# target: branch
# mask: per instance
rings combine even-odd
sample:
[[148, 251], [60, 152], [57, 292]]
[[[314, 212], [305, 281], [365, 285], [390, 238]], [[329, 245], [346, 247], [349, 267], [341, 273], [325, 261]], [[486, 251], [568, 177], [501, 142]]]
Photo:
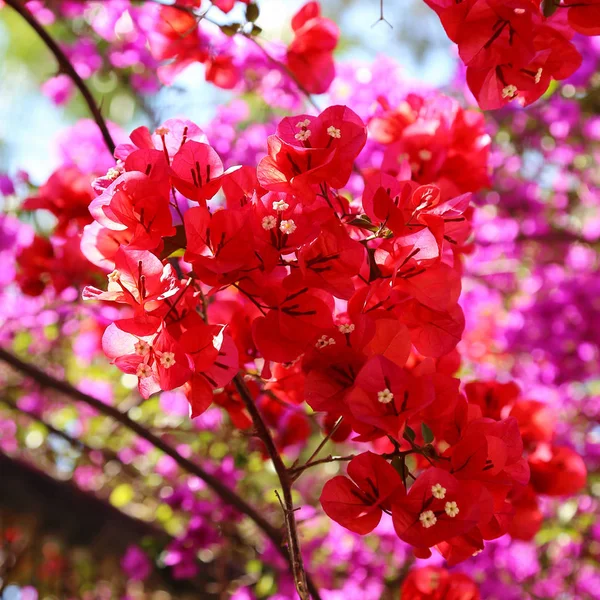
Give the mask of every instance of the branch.
[[334, 462], [346, 462], [350, 461], [358, 455], [354, 455], [340, 456], [336, 456], [330, 455], [324, 458], [316, 460], [311, 461], [299, 466], [291, 468], [290, 471], [294, 480], [295, 481], [299, 476], [305, 470], [317, 465], [326, 464]]
[[300, 547], [291, 490], [292, 482], [287, 469], [275, 445], [273, 438], [260, 413], [241, 375], [237, 374], [233, 381], [251, 417], [258, 436], [264, 444], [268, 454], [272, 461], [281, 485], [283, 496], [283, 501], [277, 496], [283, 508], [295, 585], [301, 600], [310, 600], [309, 590], [315, 600], [321, 600], [318, 591], [305, 572]]
[[21, 0], [5, 0], [5, 3], [15, 10], [35, 31], [55, 57], [59, 65], [60, 72], [65, 74], [70, 78], [81, 93], [93, 117], [101, 132], [105, 143], [112, 156], [115, 150], [115, 144], [109, 131], [105, 120], [89, 89], [83, 80], [76, 71], [72, 64], [61, 48], [28, 10], [21, 4]]
[[[30, 378], [43, 387], [52, 389], [90, 406], [102, 414], [115, 420], [172, 458], [184, 471], [201, 479], [225, 502], [233, 507], [239, 512], [247, 516], [262, 530], [285, 560], [289, 563], [293, 573], [296, 568], [291, 555], [282, 544], [282, 537], [279, 531], [241, 497], [223, 483], [220, 479], [205, 471], [202, 467], [180, 455], [174, 448], [120, 411], [114, 407], [103, 403], [99, 400], [80, 391], [67, 382], [59, 380], [20, 359], [4, 349], [0, 348], [0, 360], [10, 365], [13, 369]], [[312, 583], [312, 585], [314, 599], [321, 600]]]

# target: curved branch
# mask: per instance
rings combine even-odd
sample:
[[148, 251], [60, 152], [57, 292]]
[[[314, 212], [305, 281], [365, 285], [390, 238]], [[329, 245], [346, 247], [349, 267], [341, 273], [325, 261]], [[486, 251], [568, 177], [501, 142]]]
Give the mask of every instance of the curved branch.
[[29, 11], [22, 5], [21, 0], [4, 0], [6, 4], [15, 10], [35, 31], [55, 57], [59, 65], [60, 72], [64, 73], [71, 79], [82, 95], [93, 117], [101, 132], [105, 143], [112, 156], [115, 150], [115, 144], [109, 131], [105, 120], [89, 89], [83, 80], [76, 71], [69, 59], [60, 47]]
[[254, 508], [216, 477], [206, 471], [202, 467], [180, 455], [177, 451], [159, 437], [155, 435], [116, 408], [82, 392], [66, 382], [57, 379], [20, 359], [4, 349], [0, 348], [0, 360], [10, 365], [13, 369], [30, 378], [43, 387], [52, 389], [90, 406], [106, 416], [110, 417], [154, 446], [172, 458], [186, 472], [198, 477], [206, 483], [222, 500], [250, 518], [266, 535], [289, 564], [293, 571], [293, 566], [290, 554], [282, 544], [283, 540], [281, 533]]
[[281, 485], [283, 496], [283, 503], [276, 492], [282, 506], [286, 527], [295, 585], [301, 600], [309, 600], [309, 590], [315, 600], [321, 600], [318, 591], [305, 572], [299, 541], [291, 490], [292, 486], [292, 479], [277, 449], [272, 436], [259, 411], [241, 375], [239, 374], [233, 379], [234, 384], [244, 403], [251, 417], [258, 436], [264, 444], [268, 454], [272, 461]]

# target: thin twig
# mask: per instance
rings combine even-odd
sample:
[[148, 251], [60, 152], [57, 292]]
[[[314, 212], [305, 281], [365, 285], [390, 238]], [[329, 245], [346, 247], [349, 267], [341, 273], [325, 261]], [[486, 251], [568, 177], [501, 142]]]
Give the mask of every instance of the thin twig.
[[241, 375], [239, 373], [234, 379], [234, 384], [244, 403], [251, 417], [258, 436], [264, 444], [268, 454], [272, 461], [281, 485], [283, 496], [282, 506], [285, 520], [290, 554], [296, 588], [301, 600], [310, 600], [309, 590], [315, 600], [320, 600], [319, 593], [310, 580], [305, 571], [301, 554], [291, 490], [292, 482], [287, 469], [276, 447], [274, 440], [257, 407]]
[[354, 455], [340, 456], [336, 456], [330, 455], [324, 458], [312, 461], [307, 462], [304, 464], [290, 469], [290, 474], [291, 472], [294, 482], [299, 476], [305, 470], [314, 466], [336, 462], [347, 462], [351, 460], [357, 456], [353, 454]]
[[82, 95], [93, 117], [101, 132], [105, 143], [112, 156], [115, 150], [115, 144], [109, 131], [105, 120], [89, 89], [61, 48], [30, 12], [22, 4], [20, 0], [5, 0], [5, 3], [19, 13], [28, 24], [33, 28], [49, 49], [54, 55], [59, 65], [59, 70], [71, 79]]
[[[341, 424], [344, 416], [340, 416], [329, 433], [326, 435], [314, 451], [310, 456], [305, 462], [305, 465], [311, 463], [335, 433]], [[296, 470], [296, 461], [292, 466], [292, 470]]]

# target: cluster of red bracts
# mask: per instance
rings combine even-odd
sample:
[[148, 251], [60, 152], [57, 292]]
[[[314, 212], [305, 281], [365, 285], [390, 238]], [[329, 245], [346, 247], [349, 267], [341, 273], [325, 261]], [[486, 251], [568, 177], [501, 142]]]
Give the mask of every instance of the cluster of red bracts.
[[480, 594], [477, 586], [470, 577], [463, 573], [455, 572], [449, 572], [445, 569], [437, 567], [424, 567], [411, 570], [401, 586], [401, 600], [480, 600]]
[[[152, 133], [144, 127], [133, 132], [130, 143], [116, 148], [117, 165], [92, 183], [96, 194], [89, 207], [94, 220], [83, 228], [82, 251], [90, 262], [109, 273], [106, 291], [88, 285], [83, 296], [122, 306], [121, 318], [108, 326], [103, 337], [103, 351], [123, 372], [137, 376], [142, 396], [182, 387], [196, 417], [214, 402], [226, 409], [236, 427], [251, 425], [231, 379], [240, 371], [247, 374], [248, 384], [281, 448], [303, 441], [311, 433], [301, 406], [304, 401], [323, 415], [326, 430], [338, 424], [332, 439], [369, 443], [383, 454], [359, 454], [349, 465], [350, 479], [338, 476], [325, 486], [322, 499], [326, 513], [346, 527], [363, 534], [375, 528], [383, 512], [391, 514], [397, 534], [424, 557], [435, 545], [453, 564], [482, 549], [484, 542], [509, 530], [516, 502], [526, 503], [528, 470], [518, 425], [527, 441], [538, 421], [519, 417], [525, 405], [515, 405], [513, 415], [490, 411], [475, 398], [469, 403], [459, 390], [457, 345], [465, 323], [459, 306], [461, 257], [471, 230], [469, 195], [451, 195], [475, 184], [458, 179], [449, 183], [446, 161], [457, 161], [457, 154], [486, 151], [479, 140], [446, 154], [429, 181], [447, 181], [441, 185], [412, 179], [406, 169], [361, 172], [354, 165], [367, 139], [366, 126], [348, 107], [334, 105], [318, 116], [304, 115], [284, 119], [267, 142], [267, 154], [258, 165], [226, 169], [200, 128], [187, 120], [169, 120]], [[56, 215], [60, 231], [85, 222], [75, 201], [65, 209], [48, 187], [39, 200]], [[359, 202], [350, 200], [342, 191], [354, 171], [364, 176], [364, 191]], [[553, 463], [538, 466], [533, 454], [528, 461], [541, 482]], [[411, 138], [405, 127], [396, 131], [401, 144]], [[454, 126], [461, 128], [459, 112]]]
[[437, 13], [448, 36], [457, 45], [460, 56], [467, 68], [467, 83], [482, 109], [498, 109], [514, 99], [526, 106], [538, 99], [546, 92], [552, 80], [566, 79], [576, 71], [583, 59], [571, 40], [576, 31], [590, 36], [600, 34], [600, 3], [596, 0], [558, 0], [546, 14], [542, 10], [540, 0], [424, 0]]

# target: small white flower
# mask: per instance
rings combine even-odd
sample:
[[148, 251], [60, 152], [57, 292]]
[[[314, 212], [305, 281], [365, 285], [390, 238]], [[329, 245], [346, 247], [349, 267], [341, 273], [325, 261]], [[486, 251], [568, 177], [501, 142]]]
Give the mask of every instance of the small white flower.
[[419, 519], [423, 527], [427, 529], [431, 527], [437, 523], [437, 519], [433, 511], [429, 510], [423, 512], [419, 515]]
[[338, 326], [339, 331], [343, 334], [348, 334], [352, 333], [355, 329], [355, 325], [351, 323], [349, 324], [342, 324]]
[[333, 138], [337, 139], [341, 138], [341, 130], [333, 126], [329, 126], [327, 130], [327, 134]]
[[121, 175], [122, 171], [117, 168], [113, 167], [109, 168], [105, 176], [108, 180], [113, 180], [117, 178]]
[[171, 132], [170, 131], [169, 128], [162, 126], [160, 127], [159, 127], [155, 130], [155, 134], [160, 136], [164, 136]]
[[162, 366], [166, 369], [168, 369], [174, 365], [176, 361], [175, 360], [175, 356], [173, 352], [168, 352], [168, 351], [161, 354], [160, 358], [160, 362]]
[[311, 135], [311, 130], [307, 129], [304, 130], [295, 134], [294, 138], [300, 141], [306, 141]]
[[428, 161], [432, 159], [432, 155], [431, 151], [424, 149], [419, 151], [419, 158], [424, 161]]
[[146, 342], [142, 340], [139, 340], [134, 346], [135, 353], [140, 356], [146, 356], [150, 351], [150, 345]]
[[116, 269], [107, 275], [107, 277], [109, 282], [117, 282], [120, 278], [120, 272]]
[[310, 124], [310, 120], [308, 119], [303, 120], [305, 121], [301, 121], [296, 124], [296, 127], [299, 128], [305, 128], [309, 126]]
[[377, 397], [378, 397], [378, 401], [383, 404], [387, 404], [391, 402], [394, 398], [394, 394], [387, 388], [383, 390], [378, 392]]
[[316, 343], [315, 346], [317, 349], [321, 349], [327, 346], [331, 345], [335, 345], [335, 339], [332, 338], [326, 335], [322, 335]]
[[456, 502], [452, 501], [454, 502], [446, 502], [445, 507], [445, 511], [448, 516], [452, 518], [456, 517], [458, 514], [460, 512]]
[[543, 73], [543, 69], [540, 67], [537, 71], [534, 79], [536, 84], [538, 84], [541, 80], [541, 78]]
[[440, 483], [436, 483], [438, 484], [433, 485], [431, 489], [432, 495], [437, 499], [444, 499], [447, 491]]
[[262, 228], [268, 231], [276, 227], [276, 219], [273, 215], [269, 215], [262, 218]]
[[290, 205], [283, 200], [279, 200], [281, 201], [273, 201], [272, 206], [273, 210], [278, 211], [284, 211], [288, 209]]
[[521, 8], [515, 8], [514, 11], [514, 13], [520, 15], [525, 13], [525, 9]]
[[518, 92], [518, 88], [514, 85], [511, 84], [504, 87], [502, 91], [502, 96], [505, 100], [507, 98], [512, 99], [517, 96]]
[[136, 372], [136, 376], [139, 378], [146, 378], [152, 375], [152, 370], [150, 366], [148, 364], [144, 363], [140, 363], [137, 368]]
[[280, 224], [279, 228], [281, 232], [288, 235], [293, 233], [297, 228], [296, 223], [292, 220], [282, 220]]

